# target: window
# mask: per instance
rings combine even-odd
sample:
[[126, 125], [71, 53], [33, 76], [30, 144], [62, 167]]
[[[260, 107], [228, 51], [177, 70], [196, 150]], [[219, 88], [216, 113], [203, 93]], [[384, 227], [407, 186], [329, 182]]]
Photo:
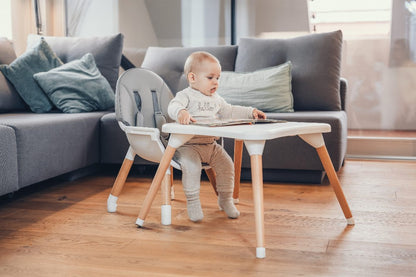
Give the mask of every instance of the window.
[[349, 138], [348, 153], [350, 157], [400, 158], [411, 159], [416, 158], [416, 80], [416, 40], [414, 34], [416, 30], [416, 1], [406, 0], [340, 0], [336, 1], [326, 0], [309, 0], [310, 24], [312, 32], [324, 32], [341, 29], [344, 35], [342, 74], [348, 81], [347, 104], [347, 111], [349, 123]]
[[309, 8], [310, 12], [310, 18], [311, 30], [315, 32], [324, 32], [335, 29], [342, 29], [345, 36], [362, 36], [366, 35], [373, 36], [388, 36], [390, 32], [391, 10], [392, 0], [369, 0], [365, 1], [359, 0], [339, 0], [335, 1], [331, 0], [310, 0]]

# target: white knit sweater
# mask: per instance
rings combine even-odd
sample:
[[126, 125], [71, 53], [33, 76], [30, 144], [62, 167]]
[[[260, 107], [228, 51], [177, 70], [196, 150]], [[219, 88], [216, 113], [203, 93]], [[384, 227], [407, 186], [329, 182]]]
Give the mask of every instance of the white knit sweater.
[[[215, 93], [211, 96], [205, 95], [199, 91], [189, 87], [177, 93], [175, 97], [170, 101], [168, 108], [168, 113], [171, 118], [177, 121], [179, 111], [185, 109], [189, 112], [191, 116], [197, 120], [201, 118], [208, 119], [206, 118], [219, 119], [249, 119], [253, 118], [253, 107], [245, 107], [236, 105], [232, 105], [226, 102], [222, 97]], [[216, 138], [212, 137], [206, 137], [196, 136], [187, 143], [190, 144], [200, 144], [212, 142]]]

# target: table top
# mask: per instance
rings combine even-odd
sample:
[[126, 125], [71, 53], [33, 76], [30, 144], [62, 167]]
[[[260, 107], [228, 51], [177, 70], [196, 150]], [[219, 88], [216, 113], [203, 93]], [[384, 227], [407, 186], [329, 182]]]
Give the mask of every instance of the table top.
[[282, 137], [292, 136], [305, 134], [324, 133], [331, 132], [331, 125], [324, 123], [296, 122], [286, 122], [282, 123], [255, 124], [253, 125], [248, 124], [240, 125], [213, 127], [202, 126], [190, 124], [191, 125], [186, 125], [175, 123], [167, 123], [162, 126], [162, 131], [167, 133], [193, 135], [201, 135], [225, 137], [243, 140], [267, 140]]

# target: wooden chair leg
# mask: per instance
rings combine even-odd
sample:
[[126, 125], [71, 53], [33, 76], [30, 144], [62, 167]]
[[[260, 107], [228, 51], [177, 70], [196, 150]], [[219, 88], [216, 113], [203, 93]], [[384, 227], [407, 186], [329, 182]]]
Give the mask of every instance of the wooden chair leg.
[[117, 176], [109, 196], [107, 200], [107, 211], [110, 212], [116, 212], [117, 208], [117, 204], [118, 196], [120, 195], [123, 188], [126, 180], [134, 161], [134, 155], [133, 151], [130, 147], [125, 158]]
[[173, 179], [174, 181], [173, 176], [173, 168], [174, 167], [170, 166], [170, 173], [171, 171], [170, 178], [170, 194], [171, 200], [174, 200], [175, 198], [174, 186]]
[[170, 225], [171, 223], [171, 171], [167, 169], [164, 179], [162, 180], [161, 189], [162, 198], [161, 215], [161, 224], [164, 225]]
[[214, 168], [206, 168], [205, 171], [212, 186], [217, 196], [218, 196], [217, 186], [216, 181], [216, 174], [214, 170], [212, 169]]
[[235, 203], [238, 203], [239, 201], [240, 182], [241, 176], [242, 155], [243, 149], [243, 141], [241, 140], [235, 140], [234, 143], [234, 167], [235, 175], [233, 198]]
[[161, 184], [161, 183], [165, 176], [166, 171], [169, 166], [173, 156], [176, 150], [177, 149], [168, 145], [165, 151], [156, 173], [146, 196], [136, 222], [137, 226], [143, 226], [146, 217], [150, 209], [152, 203]]
[[111, 193], [113, 196], [117, 196], [118, 197], [120, 195], [123, 188], [128, 175], [134, 161], [126, 158], [124, 160], [116, 179], [112, 188]]

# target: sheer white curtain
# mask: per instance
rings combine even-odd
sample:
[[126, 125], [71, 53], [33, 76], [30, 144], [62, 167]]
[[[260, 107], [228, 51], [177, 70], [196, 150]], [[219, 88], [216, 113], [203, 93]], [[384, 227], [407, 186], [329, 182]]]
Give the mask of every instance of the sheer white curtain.
[[225, 44], [226, 37], [230, 37], [230, 33], [226, 27], [226, 26], [230, 26], [230, 23], [225, 21], [230, 21], [230, 6], [229, 1], [219, 0], [181, 0], [182, 14], [182, 20], [181, 24], [182, 28], [182, 43], [184, 47], [199, 46], [203, 46]]
[[88, 10], [92, 3], [92, 1], [90, 0], [65, 0], [68, 2], [66, 3], [67, 9], [67, 36], [78, 36], [76, 35], [80, 33], [80, 28], [83, 24], [87, 16], [87, 14]]

